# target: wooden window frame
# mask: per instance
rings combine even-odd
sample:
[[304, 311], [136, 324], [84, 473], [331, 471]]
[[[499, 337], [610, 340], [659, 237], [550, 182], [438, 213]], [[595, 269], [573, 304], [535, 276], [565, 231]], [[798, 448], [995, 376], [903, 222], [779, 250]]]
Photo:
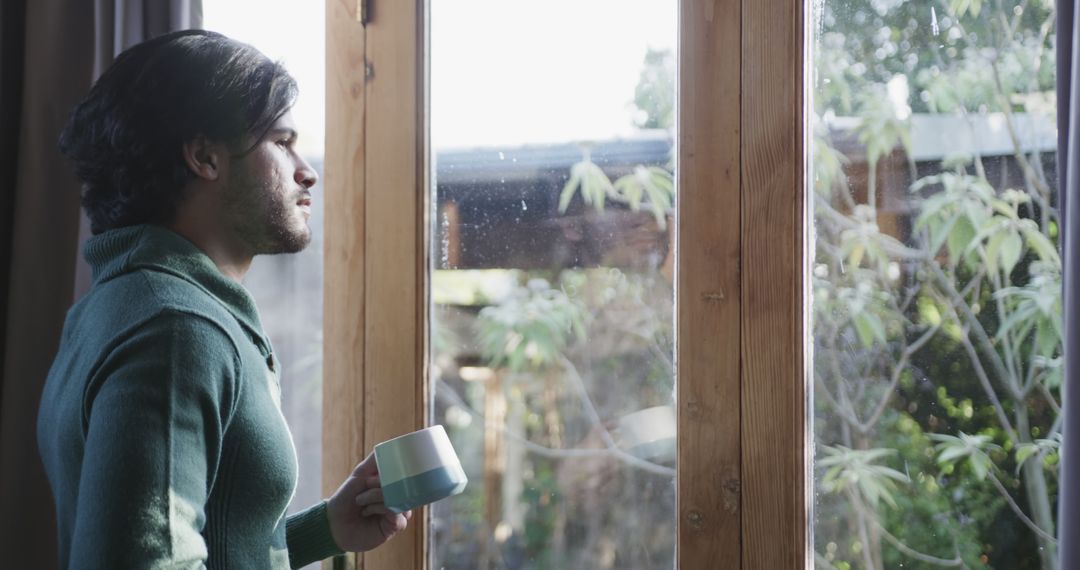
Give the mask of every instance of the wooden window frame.
[[[805, 3], [786, 0], [679, 0], [677, 291], [677, 388], [678, 392], [677, 559], [678, 569], [735, 568], [768, 570], [811, 567], [809, 383], [808, 372], [806, 149], [804, 68], [807, 40]], [[326, 200], [324, 315], [323, 492], [329, 495], [376, 442], [424, 426], [428, 420], [426, 321], [428, 301], [425, 289], [428, 166], [426, 60], [427, 0], [371, 0], [360, 23], [362, 0], [327, 0], [326, 146], [324, 184]], [[421, 570], [427, 566], [427, 509], [419, 510], [408, 532], [369, 554], [337, 558], [326, 567]]]

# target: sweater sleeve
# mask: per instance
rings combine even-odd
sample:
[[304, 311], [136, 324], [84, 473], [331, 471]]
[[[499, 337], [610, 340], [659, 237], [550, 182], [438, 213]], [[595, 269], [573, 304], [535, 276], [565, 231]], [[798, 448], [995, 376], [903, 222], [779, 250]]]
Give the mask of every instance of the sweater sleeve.
[[327, 511], [327, 504], [324, 500], [305, 510], [289, 517], [286, 524], [286, 537], [288, 548], [290, 564], [291, 568], [300, 568], [310, 563], [343, 553], [332, 537]]
[[166, 312], [138, 327], [111, 350], [94, 373], [84, 400], [85, 457], [79, 483], [78, 502], [70, 559], [80, 568], [204, 568], [209, 553], [201, 533], [206, 523], [205, 505], [219, 464], [223, 434], [236, 402], [238, 355], [229, 337], [213, 323], [195, 315]]

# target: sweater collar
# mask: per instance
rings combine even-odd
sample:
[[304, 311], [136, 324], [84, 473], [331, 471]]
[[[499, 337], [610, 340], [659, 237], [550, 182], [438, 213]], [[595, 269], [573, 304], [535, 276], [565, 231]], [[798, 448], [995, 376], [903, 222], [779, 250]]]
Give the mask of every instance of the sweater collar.
[[241, 285], [226, 277], [206, 254], [185, 238], [161, 226], [148, 224], [114, 229], [92, 237], [85, 243], [84, 256], [91, 268], [94, 286], [121, 275], [138, 270], [158, 271], [176, 276], [201, 289], [222, 304], [241, 324], [263, 352], [269, 354], [270, 346], [265, 337], [255, 303], [248, 291]]

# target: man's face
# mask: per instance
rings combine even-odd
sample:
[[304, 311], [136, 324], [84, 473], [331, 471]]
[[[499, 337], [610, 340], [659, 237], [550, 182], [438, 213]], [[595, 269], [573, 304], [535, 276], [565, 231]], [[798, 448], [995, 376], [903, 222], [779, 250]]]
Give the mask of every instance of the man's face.
[[248, 154], [232, 159], [229, 174], [230, 183], [223, 198], [227, 222], [236, 238], [249, 247], [254, 255], [300, 252], [311, 241], [311, 232], [308, 223], [311, 213], [311, 189], [317, 181], [317, 173], [296, 151], [297, 131], [290, 112], [285, 112]]

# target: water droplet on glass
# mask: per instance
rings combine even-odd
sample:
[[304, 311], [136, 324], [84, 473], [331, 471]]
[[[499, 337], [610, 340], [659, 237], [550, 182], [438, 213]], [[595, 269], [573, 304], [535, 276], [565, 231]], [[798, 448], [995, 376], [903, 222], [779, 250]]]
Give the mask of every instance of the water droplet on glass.
[[499, 160], [505, 160], [505, 156], [503, 152], [499, 151], [501, 152], [498, 152], [498, 156]]
[[524, 200], [521, 200], [521, 204], [522, 208], [523, 211], [527, 210], [527, 206]]

